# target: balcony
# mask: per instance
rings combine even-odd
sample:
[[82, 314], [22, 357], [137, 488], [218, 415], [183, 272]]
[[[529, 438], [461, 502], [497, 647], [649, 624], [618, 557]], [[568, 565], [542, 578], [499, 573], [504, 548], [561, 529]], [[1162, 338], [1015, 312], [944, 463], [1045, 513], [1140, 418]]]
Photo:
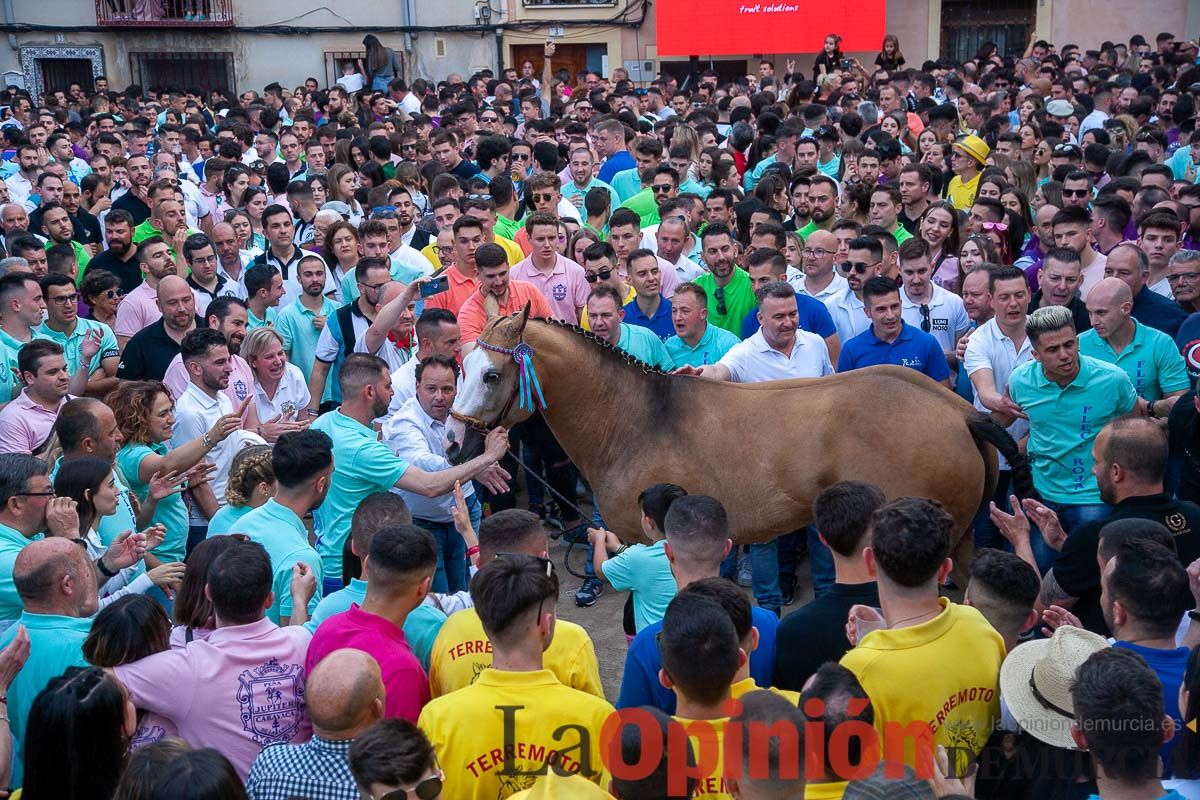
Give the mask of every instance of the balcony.
[[96, 0], [97, 23], [102, 26], [128, 28], [229, 28], [234, 26], [233, 0]]

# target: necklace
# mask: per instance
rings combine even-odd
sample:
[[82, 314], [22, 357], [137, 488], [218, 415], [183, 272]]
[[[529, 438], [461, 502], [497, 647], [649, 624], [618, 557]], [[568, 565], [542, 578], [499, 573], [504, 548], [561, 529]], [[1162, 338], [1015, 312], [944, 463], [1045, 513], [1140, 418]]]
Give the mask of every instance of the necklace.
[[940, 614], [943, 609], [940, 606], [937, 610], [924, 612], [907, 618], [903, 618], [889, 623], [888, 628], [893, 629], [902, 623], [909, 622], [923, 617]]

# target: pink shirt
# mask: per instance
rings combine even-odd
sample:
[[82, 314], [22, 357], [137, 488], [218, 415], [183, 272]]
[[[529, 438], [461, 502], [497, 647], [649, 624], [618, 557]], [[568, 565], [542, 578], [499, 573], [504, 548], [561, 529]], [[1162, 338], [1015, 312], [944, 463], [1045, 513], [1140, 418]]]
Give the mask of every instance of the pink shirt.
[[427, 675], [406, 641], [403, 630], [387, 619], [364, 611], [356, 604], [351, 604], [350, 610], [326, 618], [314, 633], [307, 657], [306, 672], [310, 672], [327, 654], [342, 648], [356, 649], [371, 655], [379, 663], [386, 692], [385, 716], [389, 718], [402, 718], [416, 723], [422, 709], [430, 700], [430, 689]]
[[[246, 361], [240, 355], [234, 355], [231, 360], [233, 367], [228, 386], [224, 391], [236, 410], [242, 401], [253, 393], [255, 383], [253, 372]], [[190, 381], [187, 371], [183, 364], [181, 355], [177, 354], [170, 363], [163, 381], [177, 401], [182, 396]]]
[[156, 302], [157, 296], [157, 289], [144, 282], [126, 295], [118, 307], [113, 329], [116, 336], [131, 337], [147, 326], [159, 320], [162, 316]]
[[555, 317], [575, 325], [579, 324], [579, 309], [585, 307], [590, 291], [583, 268], [572, 260], [558, 254], [553, 268], [548, 274], [534, 266], [532, 254], [516, 265], [510, 271], [511, 278], [528, 282], [536, 286], [550, 304]]
[[213, 747], [228, 757], [243, 780], [262, 747], [276, 743], [302, 744], [311, 738], [312, 730], [304, 700], [304, 660], [312, 635], [300, 625], [280, 628], [265, 618], [251, 624], [215, 629], [206, 640], [195, 640], [180, 649], [172, 649], [114, 669], [117, 678], [125, 685], [135, 706], [167, 718], [177, 726], [179, 735], [195, 747]]
[[0, 453], [13, 453], [30, 454], [41, 446], [49, 436], [56, 420], [58, 411], [70, 399], [69, 395], [63, 398], [55, 411], [50, 411], [30, 399], [26, 388], [19, 396], [0, 409]]

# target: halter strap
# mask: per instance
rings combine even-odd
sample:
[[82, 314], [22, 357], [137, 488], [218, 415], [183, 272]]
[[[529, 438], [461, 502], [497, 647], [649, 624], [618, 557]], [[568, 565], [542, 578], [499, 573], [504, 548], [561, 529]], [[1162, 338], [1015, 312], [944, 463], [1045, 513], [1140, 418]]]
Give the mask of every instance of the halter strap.
[[533, 351], [529, 344], [523, 341], [513, 348], [507, 348], [485, 342], [481, 339], [477, 339], [476, 344], [486, 350], [511, 357], [518, 367], [519, 377], [517, 394], [520, 408], [530, 412], [547, 407], [533, 362]]

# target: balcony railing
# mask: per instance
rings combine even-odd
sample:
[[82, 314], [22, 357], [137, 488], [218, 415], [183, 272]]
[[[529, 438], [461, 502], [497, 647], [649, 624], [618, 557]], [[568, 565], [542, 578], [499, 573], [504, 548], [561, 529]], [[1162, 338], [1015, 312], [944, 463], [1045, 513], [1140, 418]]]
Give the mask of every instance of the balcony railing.
[[98, 25], [117, 27], [165, 28], [195, 28], [232, 27], [234, 23], [233, 0], [95, 0]]

